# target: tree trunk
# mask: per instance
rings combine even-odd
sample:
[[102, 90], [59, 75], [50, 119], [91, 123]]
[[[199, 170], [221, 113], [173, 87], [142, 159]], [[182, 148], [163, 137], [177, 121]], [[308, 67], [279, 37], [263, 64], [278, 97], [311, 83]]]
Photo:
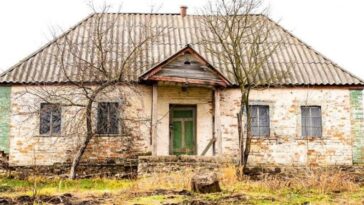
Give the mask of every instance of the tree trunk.
[[244, 135], [242, 125], [243, 121], [242, 120], [242, 110], [240, 110], [239, 113], [237, 113], [238, 132], [239, 142], [239, 155], [240, 153], [239, 160], [239, 165], [242, 166], [243, 164], [244, 158], [242, 153], [244, 152]]
[[69, 178], [71, 179], [75, 179], [76, 175], [76, 170], [85, 151], [90, 141], [94, 134], [92, 128], [92, 106], [98, 94], [108, 87], [116, 84], [120, 81], [115, 80], [104, 83], [100, 87], [99, 86], [89, 98], [88, 96], [88, 102], [86, 108], [86, 137], [84, 141], [81, 145], [79, 149], [74, 157], [70, 170]]
[[86, 124], [87, 132], [85, 140], [84, 140], [73, 159], [73, 161], [70, 170], [69, 178], [71, 179], [75, 179], [76, 177], [76, 170], [85, 151], [93, 135], [92, 128], [92, 105], [94, 100], [90, 98], [87, 106], [86, 109]]
[[239, 166], [237, 171], [237, 175], [239, 179], [242, 179], [243, 175], [243, 171], [244, 157], [243, 152], [244, 154], [244, 138], [243, 127], [243, 122], [242, 118], [243, 116], [243, 112], [241, 108], [238, 114], [237, 112], [238, 133], [239, 141]]
[[[238, 125], [239, 145], [239, 149], [240, 153], [238, 176], [239, 177], [241, 178], [243, 174], [246, 174], [247, 170], [247, 165], [250, 152], [251, 144], [251, 130], [250, 109], [249, 96], [250, 92], [250, 88], [241, 88], [241, 94], [242, 92], [241, 101], [241, 107], [240, 111], [237, 115], [238, 121]], [[245, 109], [246, 115], [246, 136], [244, 139], [244, 131], [242, 127], [243, 121], [244, 111]]]
[[73, 161], [70, 170], [69, 178], [71, 179], [75, 179], [76, 177], [76, 170], [85, 151], [87, 147], [92, 136], [86, 136], [86, 138], [84, 142], [81, 145], [73, 159]]
[[249, 98], [250, 92], [250, 88], [247, 88], [247, 89], [244, 96], [244, 100], [243, 102], [245, 107], [246, 113], [246, 123], [247, 121], [246, 132], [245, 147], [243, 155], [244, 155], [243, 166], [242, 172], [245, 174], [247, 173], [247, 168], [248, 158], [250, 153], [251, 145], [251, 118], [250, 107]]

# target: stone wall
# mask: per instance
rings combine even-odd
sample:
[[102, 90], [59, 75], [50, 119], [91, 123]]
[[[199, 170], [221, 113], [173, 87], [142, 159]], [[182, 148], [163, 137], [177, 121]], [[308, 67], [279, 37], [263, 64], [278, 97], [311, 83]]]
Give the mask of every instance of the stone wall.
[[208, 156], [140, 156], [138, 159], [138, 176], [146, 176], [152, 173], [165, 173], [181, 171], [188, 169], [194, 172], [196, 172], [201, 169], [206, 170], [212, 170], [216, 171], [220, 168], [230, 166], [235, 166], [236, 162], [231, 158], [216, 157]]
[[[15, 165], [19, 166], [28, 165], [51, 165], [55, 163], [59, 163], [70, 162], [85, 133], [84, 119], [84, 110], [74, 107], [62, 107], [62, 131], [61, 135], [49, 136], [43, 136], [39, 134], [39, 108], [42, 101], [33, 93], [41, 94], [44, 92], [56, 93], [60, 95], [74, 96], [74, 100], [79, 103], [83, 103], [85, 99], [81, 96], [77, 94], [78, 90], [73, 87], [55, 86], [37, 87], [27, 86], [29, 87], [16, 86], [12, 87], [11, 100], [12, 104], [11, 109], [12, 114], [10, 121], [10, 151], [9, 162], [11, 166]], [[150, 138], [151, 88], [146, 86], [141, 86], [133, 88], [123, 86], [119, 86], [101, 94], [97, 100], [98, 101], [120, 102], [121, 108], [120, 114], [123, 120], [120, 123], [121, 132], [117, 135], [99, 135], [93, 138], [89, 145], [82, 160], [105, 161], [112, 158], [123, 158], [132, 155], [144, 154], [150, 152], [149, 146]], [[94, 103], [94, 113], [96, 113], [97, 103]]]
[[[351, 165], [353, 160], [353, 142], [356, 150], [362, 150], [363, 146], [359, 139], [354, 123], [363, 123], [360, 117], [354, 119], [353, 116], [360, 116], [362, 109], [355, 106], [353, 95], [353, 91], [342, 88], [274, 88], [276, 89], [254, 90], [251, 94], [251, 103], [269, 105], [270, 113], [270, 136], [266, 138], [254, 139], [250, 160], [251, 165], [268, 165], [272, 166], [293, 165], [297, 166], [326, 165]], [[70, 162], [73, 155], [84, 133], [84, 126], [77, 116], [82, 116], [82, 112], [75, 108], [68, 107], [62, 108], [62, 136], [39, 136], [39, 116], [38, 112], [40, 101], [28, 92], [38, 87], [31, 87], [13, 86], [11, 94], [11, 112], [9, 136], [10, 140], [10, 154], [9, 159], [10, 165], [50, 165], [56, 163]], [[122, 122], [123, 130], [120, 135], [112, 136], [98, 136], [93, 139], [83, 159], [103, 162], [113, 159], [149, 154], [151, 150], [150, 131], [151, 103], [151, 87], [139, 85], [134, 89], [137, 93], [126, 87], [121, 86], [105, 93], [99, 97], [98, 101], [116, 101], [122, 103], [121, 117], [126, 120]], [[199, 156], [211, 140], [213, 133], [213, 94], [211, 89], [205, 88], [190, 87], [186, 91], [182, 91], [181, 87], [162, 85], [158, 87], [158, 96], [157, 155], [169, 155], [169, 104], [185, 104], [197, 106], [197, 151]], [[239, 109], [240, 90], [231, 88], [221, 91], [221, 122], [223, 157], [237, 157], [238, 151], [237, 122], [236, 115]], [[322, 107], [323, 138], [301, 138], [301, 118], [300, 107], [304, 105], [313, 105]], [[68, 95], [76, 90], [72, 87], [49, 86], [41, 88], [47, 90], [58, 90]], [[205, 155], [212, 156], [212, 147]], [[82, 98], [76, 100], [82, 102]]]
[[352, 126], [353, 142], [353, 162], [357, 164], [363, 164], [364, 162], [364, 124], [363, 105], [363, 101], [362, 90], [352, 90], [351, 92], [350, 90], [351, 106], [351, 122]]
[[[269, 89], [252, 91], [251, 96], [251, 104], [258, 104], [269, 105], [270, 129], [270, 136], [266, 138], [253, 139], [251, 153], [249, 160], [250, 165], [265, 165], [280, 166], [284, 165], [307, 166], [319, 165], [323, 166], [328, 165], [352, 165], [352, 142], [353, 136], [351, 130], [351, 115], [350, 92], [348, 89], [330, 88], [325, 89], [313, 88], [282, 88], [280, 89]], [[236, 89], [228, 89], [222, 92], [221, 101], [221, 112], [223, 147], [223, 152], [227, 155], [236, 155], [238, 151], [237, 123], [236, 114], [239, 108], [240, 92]], [[321, 106], [322, 114], [322, 138], [305, 138], [301, 137], [301, 114], [300, 107], [305, 105]]]
[[[119, 179], [124, 178], [130, 178], [154, 176], [156, 174], [166, 174], [175, 172], [185, 174], [188, 178], [192, 173], [196, 173], [201, 170], [207, 170], [214, 171], [220, 174], [222, 170], [228, 168], [229, 172], [236, 167], [237, 161], [231, 158], [222, 157], [190, 156], [141, 156], [141, 157], [130, 159], [121, 159], [105, 163], [85, 162], [80, 164], [76, 171], [77, 178], [91, 178], [100, 177], [115, 178]], [[304, 175], [308, 173], [325, 171], [330, 170], [341, 172], [351, 173], [354, 180], [361, 183], [364, 178], [364, 166], [330, 166], [316, 167], [294, 166], [249, 166], [246, 173], [253, 179], [262, 179], [266, 178], [267, 174], [277, 174], [282, 177]], [[58, 177], [67, 178], [69, 173], [70, 167], [70, 163], [57, 163], [52, 165], [28, 166], [0, 166], [0, 174], [23, 179], [34, 176], [40, 176], [50, 178]]]
[[[127, 159], [119, 161], [110, 163], [92, 163], [94, 162], [81, 163], [78, 167], [76, 171], [76, 177], [79, 178], [101, 177], [122, 178], [133, 178], [137, 177], [137, 170], [138, 164], [137, 159]], [[54, 177], [68, 177], [70, 169], [71, 164], [67, 163], [56, 163], [52, 165], [28, 166], [13, 166], [1, 169], [0, 170], [6, 170], [7, 174], [19, 178], [26, 178], [31, 176]]]

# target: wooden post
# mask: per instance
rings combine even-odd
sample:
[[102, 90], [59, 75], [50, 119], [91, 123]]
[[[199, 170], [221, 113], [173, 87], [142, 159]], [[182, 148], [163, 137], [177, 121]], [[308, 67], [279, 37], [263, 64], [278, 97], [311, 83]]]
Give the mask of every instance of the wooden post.
[[153, 84], [152, 93], [152, 109], [151, 132], [151, 137], [152, 151], [152, 155], [157, 155], [157, 126], [158, 122], [157, 118], [158, 118], [157, 114], [158, 114], [157, 110], [157, 106], [158, 90], [157, 84]]
[[214, 92], [214, 119], [215, 117], [214, 124], [214, 130], [216, 141], [216, 146], [215, 146], [217, 155], [221, 155], [222, 153], [222, 143], [221, 128], [220, 109], [220, 90], [218, 89], [217, 88]]

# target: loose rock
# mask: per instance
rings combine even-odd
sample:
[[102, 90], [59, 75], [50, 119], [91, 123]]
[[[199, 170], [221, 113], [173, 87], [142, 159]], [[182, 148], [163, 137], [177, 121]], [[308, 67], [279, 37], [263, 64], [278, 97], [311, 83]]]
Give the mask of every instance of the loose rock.
[[191, 190], [195, 192], [202, 193], [209, 193], [220, 192], [221, 190], [218, 179], [216, 173], [212, 172], [199, 172], [192, 177], [191, 184]]

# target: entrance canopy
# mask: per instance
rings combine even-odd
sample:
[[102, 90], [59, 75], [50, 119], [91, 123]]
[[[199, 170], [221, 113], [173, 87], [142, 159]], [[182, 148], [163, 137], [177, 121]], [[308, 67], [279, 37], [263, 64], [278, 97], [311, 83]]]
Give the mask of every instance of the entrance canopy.
[[172, 56], [162, 62], [149, 70], [140, 76], [140, 80], [145, 81], [157, 81], [181, 83], [185, 84], [213, 86], [226, 87], [231, 85], [228, 79], [222, 75], [219, 71], [212, 66], [200, 55], [192, 48], [188, 45], [176, 53]]

